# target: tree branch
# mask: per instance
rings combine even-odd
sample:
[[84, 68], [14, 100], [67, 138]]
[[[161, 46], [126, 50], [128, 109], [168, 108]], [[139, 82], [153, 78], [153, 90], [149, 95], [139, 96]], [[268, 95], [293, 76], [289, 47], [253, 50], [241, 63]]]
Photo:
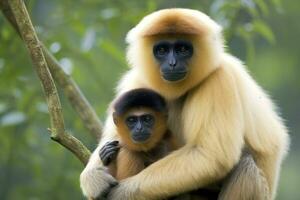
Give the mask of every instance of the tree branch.
[[[74, 153], [84, 164], [86, 164], [90, 155], [89, 151], [81, 142], [71, 135], [65, 132], [64, 121], [62, 113], [62, 110], [56, 87], [53, 80], [48, 68], [45, 57], [44, 58], [42, 47], [38, 39], [25, 6], [23, 0], [9, 0], [8, 4], [12, 12], [18, 28], [19, 32], [23, 39], [29, 52], [36, 71], [41, 82], [47, 101], [51, 124], [51, 138], [64, 146]], [[4, 6], [3, 0], [1, 0], [1, 6]]]
[[52, 54], [51, 54], [42, 43], [43, 52], [52, 75], [63, 90], [65, 95], [67, 96], [72, 106], [78, 114], [82, 121], [84, 125], [95, 138], [99, 139], [102, 133], [102, 123], [98, 117], [96, 113], [77, 85], [71, 77], [67, 74], [66, 74]]
[[[40, 44], [42, 47], [43, 53], [50, 71], [52, 75], [55, 80], [63, 90], [64, 93], [67, 97], [73, 108], [78, 114], [84, 125], [87, 129], [94, 137], [99, 139], [102, 133], [102, 123], [99, 119], [96, 113], [77, 85], [71, 77], [62, 70], [62, 68], [54, 56], [46, 49], [45, 45], [40, 42]], [[10, 7], [9, 6], [6, 0], [0, 0], [0, 7], [4, 15], [20, 36], [20, 32], [15, 18]]]

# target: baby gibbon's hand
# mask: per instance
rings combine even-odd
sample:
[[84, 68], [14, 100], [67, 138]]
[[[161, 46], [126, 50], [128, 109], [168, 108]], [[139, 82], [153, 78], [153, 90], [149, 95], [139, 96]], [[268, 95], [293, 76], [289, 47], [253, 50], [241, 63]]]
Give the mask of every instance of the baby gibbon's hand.
[[99, 154], [101, 160], [104, 166], [108, 166], [116, 157], [120, 148], [119, 143], [120, 142], [116, 140], [114, 141], [110, 141], [108, 142], [100, 149]]

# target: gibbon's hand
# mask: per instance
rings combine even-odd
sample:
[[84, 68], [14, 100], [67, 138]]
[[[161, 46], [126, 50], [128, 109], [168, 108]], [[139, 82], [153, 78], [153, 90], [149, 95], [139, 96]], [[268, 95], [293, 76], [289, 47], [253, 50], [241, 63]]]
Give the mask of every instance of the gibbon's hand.
[[100, 149], [99, 154], [101, 160], [104, 166], [108, 166], [116, 157], [120, 148], [119, 143], [120, 142], [116, 140], [114, 141], [110, 141], [108, 142]]
[[122, 181], [116, 186], [111, 189], [106, 198], [106, 200], [148, 200], [146, 199], [145, 199], [138, 193], [139, 191], [138, 187], [137, 182], [135, 182], [133, 178], [134, 177], [125, 179]]
[[96, 198], [91, 200], [108, 200], [108, 194], [111, 192], [112, 188], [116, 187], [119, 183], [117, 182], [112, 182], [114, 183], [110, 184], [110, 188], [109, 186], [107, 189], [102, 191], [102, 193]]
[[102, 167], [96, 167], [98, 168], [86, 169], [82, 172], [80, 176], [80, 180], [81, 188], [85, 196], [90, 198], [97, 199], [101, 197], [100, 199], [104, 199], [102, 197], [108, 196], [107, 195], [114, 186], [118, 185], [118, 184], [117, 180], [108, 173], [106, 172], [106, 168]]

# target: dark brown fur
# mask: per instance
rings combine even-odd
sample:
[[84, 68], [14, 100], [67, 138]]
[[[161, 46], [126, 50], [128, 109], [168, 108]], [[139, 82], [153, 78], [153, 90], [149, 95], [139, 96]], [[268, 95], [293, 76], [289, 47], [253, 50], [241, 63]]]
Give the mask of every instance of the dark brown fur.
[[169, 132], [165, 131], [166, 132], [162, 134], [165, 136], [155, 147], [148, 151], [139, 151], [130, 149], [129, 145], [121, 141], [121, 148], [117, 156], [116, 160], [109, 165], [109, 171], [117, 180], [121, 180], [135, 175], [151, 164], [162, 158], [172, 151], [177, 148], [173, 138]]

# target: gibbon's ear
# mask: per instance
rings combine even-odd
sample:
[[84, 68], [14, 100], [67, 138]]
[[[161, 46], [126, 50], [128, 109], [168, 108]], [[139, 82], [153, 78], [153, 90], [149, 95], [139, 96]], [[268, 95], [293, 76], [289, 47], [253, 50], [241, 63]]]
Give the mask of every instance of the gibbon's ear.
[[115, 125], [118, 125], [118, 116], [116, 112], [113, 112], [112, 116], [113, 114], [113, 120]]

